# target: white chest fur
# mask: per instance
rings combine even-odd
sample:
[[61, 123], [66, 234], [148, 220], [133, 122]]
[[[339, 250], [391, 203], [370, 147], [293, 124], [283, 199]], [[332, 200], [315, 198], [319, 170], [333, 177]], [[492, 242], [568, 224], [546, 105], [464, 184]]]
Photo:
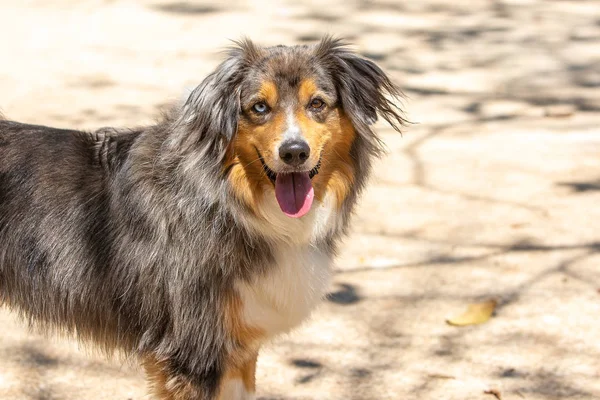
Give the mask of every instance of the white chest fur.
[[289, 331], [307, 318], [326, 293], [330, 280], [330, 258], [324, 254], [318, 249], [307, 244], [303, 246], [296, 245], [283, 247], [276, 253], [276, 264], [266, 275], [258, 277], [252, 283], [241, 283], [237, 286], [244, 306], [244, 317], [247, 324], [265, 331], [268, 336]]
[[323, 202], [315, 201], [311, 210], [307, 215], [299, 219], [289, 218], [280, 210], [273, 194], [268, 193], [261, 205], [259, 212], [263, 217], [255, 227], [262, 234], [275, 239], [275, 262], [267, 274], [256, 277], [252, 282], [238, 283], [238, 290], [244, 305], [244, 318], [248, 324], [263, 330], [270, 336], [288, 331], [306, 319], [324, 296], [329, 286], [331, 270], [331, 259], [326, 252], [313, 244], [336, 228], [337, 216], [332, 199], [327, 195]]

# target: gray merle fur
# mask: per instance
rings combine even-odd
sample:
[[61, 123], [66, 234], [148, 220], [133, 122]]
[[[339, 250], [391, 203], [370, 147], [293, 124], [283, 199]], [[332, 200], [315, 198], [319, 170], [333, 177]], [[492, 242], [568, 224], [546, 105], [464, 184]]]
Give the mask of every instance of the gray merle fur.
[[[339, 41], [327, 37], [317, 46], [259, 48], [246, 40], [230, 51], [228, 58], [194, 90], [184, 106], [172, 110], [159, 124], [134, 130], [101, 129], [91, 133], [24, 124], [0, 119], [0, 301], [43, 328], [75, 334], [79, 339], [96, 343], [109, 352], [115, 349], [143, 357], [150, 355], [165, 362], [172, 375], [186, 377], [207, 400], [216, 394], [228, 352], [235, 351], [236, 344], [228, 337], [221, 312], [235, 280], [248, 279], [272, 266], [273, 244], [241, 222], [248, 210], [234, 196], [221, 163], [236, 132], [244, 96], [265, 75], [278, 82], [278, 87], [294, 87], [305, 75], [317, 76], [321, 85], [329, 88], [353, 123], [358, 134], [351, 152], [356, 163], [356, 183], [343, 206], [344, 218], [348, 218], [370, 170], [372, 158], [381, 152], [381, 143], [370, 127], [379, 113], [397, 129], [405, 120], [386, 96], [399, 97], [399, 91], [373, 62], [357, 57]], [[339, 231], [317, 243], [331, 253], [347, 223]]]

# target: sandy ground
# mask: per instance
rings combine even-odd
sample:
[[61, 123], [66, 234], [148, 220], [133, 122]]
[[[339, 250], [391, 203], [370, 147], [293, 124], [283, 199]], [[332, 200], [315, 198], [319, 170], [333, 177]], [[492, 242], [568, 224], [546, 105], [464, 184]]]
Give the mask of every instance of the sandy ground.
[[[182, 1], [2, 0], [0, 4], [0, 107], [9, 118], [35, 123], [89, 129], [107, 125], [136, 125], [151, 122], [161, 106], [178, 98], [216, 65], [228, 40], [246, 35], [265, 45], [313, 41], [326, 32], [348, 37], [363, 54], [379, 62], [405, 90], [407, 116], [414, 122], [401, 137], [383, 123], [378, 127], [389, 148], [389, 156], [381, 161], [339, 259], [330, 297], [301, 329], [268, 345], [260, 357], [258, 371], [259, 399], [496, 399], [485, 390], [497, 389], [503, 399], [600, 399], [600, 50], [600, 7], [597, 1], [461, 0], [298, 2], [232, 2], [228, 5]], [[109, 362], [80, 350], [75, 342], [45, 339], [30, 332], [10, 314], [0, 313], [0, 398], [37, 400], [74, 399], [145, 399], [143, 374], [128, 362]], [[495, 315], [487, 324], [462, 328], [448, 326], [444, 319], [462, 312], [469, 303], [495, 298], [500, 302]]]

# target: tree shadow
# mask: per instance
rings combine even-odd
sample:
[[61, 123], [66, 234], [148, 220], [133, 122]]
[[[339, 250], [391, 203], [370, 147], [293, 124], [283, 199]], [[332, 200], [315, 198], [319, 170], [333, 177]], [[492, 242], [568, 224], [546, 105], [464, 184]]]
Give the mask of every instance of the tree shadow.
[[[386, 366], [376, 366], [371, 368], [367, 368], [358, 366], [340, 365], [326, 365], [320, 362], [303, 359], [291, 359], [290, 364], [301, 371], [302, 375], [295, 380], [295, 383], [301, 385], [306, 384], [318, 379], [322, 379], [335, 374], [343, 375], [348, 380], [351, 391], [345, 396], [339, 397], [344, 399], [361, 398], [356, 396], [356, 389], [363, 387], [369, 387], [372, 383], [373, 377], [377, 372], [386, 368]], [[265, 400], [267, 398], [260, 398]]]
[[540, 369], [530, 374], [527, 379], [530, 382], [511, 392], [516, 393], [522, 393], [526, 398], [528, 393], [549, 398], [563, 399], [587, 397], [593, 397], [592, 393], [584, 389], [579, 387], [576, 383], [569, 380], [564, 375], [560, 375], [554, 372]]
[[[499, 369], [494, 377], [502, 381], [508, 381], [518, 379], [521, 383], [515, 388], [509, 391], [512, 393], [525, 395], [530, 394], [545, 396], [549, 398], [578, 398], [584, 396], [588, 396], [593, 397], [592, 393], [584, 389], [568, 375], [558, 373], [550, 367], [542, 366], [533, 369], [522, 366], [516, 367], [509, 366]], [[509, 333], [495, 338], [495, 345], [504, 346], [509, 343], [521, 343], [524, 347], [530, 344], [536, 345], [542, 343], [547, 347], [552, 348], [551, 354], [562, 359], [574, 354], [573, 348], [560, 344], [560, 340], [556, 337], [548, 334], [532, 333], [525, 334], [521, 333]], [[599, 354], [591, 353], [584, 354], [591, 358], [597, 358]]]
[[153, 5], [152, 8], [160, 11], [173, 14], [186, 15], [197, 15], [213, 13], [220, 11], [220, 8], [213, 5], [203, 4], [199, 4], [191, 2], [183, 1], [179, 1]]
[[[15, 375], [18, 379], [15, 383], [21, 393], [25, 396], [24, 400], [55, 400], [63, 398], [58, 394], [70, 390], [68, 381], [58, 381], [50, 378], [49, 373], [58, 368], [75, 371], [82, 368], [82, 364], [77, 360], [60, 353], [56, 355], [46, 350], [44, 342], [26, 340], [22, 344], [10, 348], [7, 352], [14, 369]], [[89, 369], [107, 376], [139, 375], [134, 371], [128, 371], [118, 365], [88, 358], [84, 355], [85, 361], [83, 365], [85, 369]], [[125, 363], [131, 360], [123, 358], [121, 362]], [[35, 382], [34, 386], [30, 382]]]
[[586, 88], [595, 88], [600, 87], [600, 62], [589, 62], [591, 63], [575, 64], [567, 64], [567, 70], [573, 84]]
[[44, 379], [48, 371], [58, 367], [61, 363], [59, 359], [49, 355], [30, 343], [23, 344], [11, 349], [11, 357], [15, 357], [18, 363], [18, 369], [27, 375], [34, 376], [39, 384], [35, 385], [23, 385], [22, 392], [26, 395], [28, 400], [52, 400], [57, 399], [53, 389], [44, 384]]
[[[433, 240], [421, 237], [417, 233], [411, 232], [407, 234], [401, 234], [380, 232], [375, 235], [390, 238], [413, 240], [417, 240], [434, 244], [442, 244], [452, 246], [453, 249], [468, 248], [478, 247], [489, 251], [482, 254], [470, 256], [456, 256], [448, 252], [435, 255], [416, 262], [397, 264], [384, 267], [365, 266], [348, 269], [340, 269], [336, 270], [336, 274], [343, 275], [374, 270], [383, 271], [405, 268], [414, 268], [426, 266], [443, 265], [450, 267], [462, 263], [467, 263], [475, 261], [481, 261], [503, 255], [520, 252], [548, 252], [569, 251], [580, 250], [585, 258], [586, 257], [600, 252], [600, 242], [595, 241], [591, 242], [567, 244], [545, 245], [537, 244], [529, 239], [516, 240], [511, 243], [504, 244], [499, 243], [459, 242], [439, 240]], [[555, 269], [562, 272], [572, 263], [578, 261], [579, 257], [566, 264], [558, 264]]]
[[322, 374], [323, 370], [323, 365], [319, 362], [309, 360], [305, 359], [293, 359], [290, 363], [295, 367], [299, 368], [304, 371], [304, 375], [296, 379], [296, 383], [301, 384], [305, 384], [312, 381], [317, 378]]
[[357, 303], [361, 300], [361, 296], [357, 292], [357, 288], [353, 285], [348, 284], [344, 283], [337, 283], [341, 287], [337, 291], [331, 292], [327, 295], [326, 299], [330, 302], [341, 305], [349, 305]]
[[577, 193], [591, 192], [596, 191], [600, 191], [600, 179], [592, 181], [574, 181], [558, 182], [556, 185], [569, 188], [572, 192]]
[[[435, 337], [435, 341], [420, 355], [420, 359], [425, 360], [432, 365], [457, 366], [468, 360], [473, 349], [472, 336], [487, 329], [487, 324], [446, 330], [435, 333], [400, 333], [391, 321], [403, 318], [397, 312], [409, 305], [413, 306], [421, 302], [457, 300], [457, 295], [446, 294], [441, 286], [417, 295], [393, 294], [389, 296], [377, 296], [377, 301], [387, 300], [386, 307], [373, 308], [370, 296], [361, 297], [361, 303], [350, 313], [360, 315], [362, 326], [368, 327], [368, 344], [363, 347], [351, 346], [353, 352], [358, 352], [366, 365], [326, 363], [302, 356], [290, 359], [290, 363], [301, 372], [294, 382], [299, 385], [310, 384], [322, 379], [340, 379], [344, 381], [339, 390], [345, 395], [338, 398], [367, 398], [361, 396], [380, 381], [382, 373], [391, 370], [401, 370], [405, 361], [390, 352], [391, 358], [386, 358], [386, 348], [397, 349], [411, 346], [414, 340], [421, 342], [426, 337]], [[544, 269], [512, 286], [499, 288], [489, 295], [499, 300], [497, 310], [498, 318], [502, 317], [503, 310], [518, 302], [524, 295], [544, 280], [554, 275], [562, 275], [586, 284], [595, 294], [598, 284], [597, 280], [584, 274], [574, 273], [572, 267], [590, 257], [600, 253], [600, 242], [562, 243], [551, 245], [540, 244], [528, 239], [523, 239], [505, 243], [456, 242], [449, 240], [430, 240], [436, 244], [445, 244], [460, 248], [480, 247], [487, 250], [484, 254], [472, 257], [455, 257], [450, 253], [437, 255], [412, 264], [400, 264], [389, 268], [369, 267], [337, 271], [337, 276], [343, 280], [344, 276], [359, 271], [375, 270], [384, 275], [388, 270], [428, 266], [450, 268], [477, 260], [483, 260], [497, 256], [524, 253], [549, 253], [566, 254], [560, 261], [547, 265]], [[559, 398], [593, 398], [594, 393], [579, 385], [571, 376], [558, 373], [552, 367], [502, 364], [499, 360], [496, 373], [484, 375], [488, 378], [510, 382], [502, 392], [507, 395], [549, 397], [553, 394]], [[515, 342], [525, 348], [529, 345], [542, 345], [551, 356], [560, 358], [573, 355], [573, 350], [549, 334], [544, 335], [534, 332], [488, 335], [479, 346], [498, 348], [500, 354], [509, 353], [514, 350]], [[436, 372], [434, 366], [432, 374], [422, 374], [406, 388], [410, 398], [426, 398], [457, 377]], [[336, 292], [344, 293], [341, 298], [358, 291], [351, 285], [342, 282]], [[384, 234], [390, 237], [419, 239], [425, 241], [430, 239], [420, 237], [419, 231], [400, 235]], [[331, 344], [314, 343], [310, 346], [318, 355], [320, 351], [331, 351]], [[467, 292], [460, 298], [470, 302], [475, 298]], [[342, 339], [338, 350], [344, 353], [346, 345]], [[291, 352], [298, 348], [299, 343], [290, 343]], [[474, 369], [478, 368], [476, 359], [469, 363]], [[595, 353], [586, 356], [598, 358]]]

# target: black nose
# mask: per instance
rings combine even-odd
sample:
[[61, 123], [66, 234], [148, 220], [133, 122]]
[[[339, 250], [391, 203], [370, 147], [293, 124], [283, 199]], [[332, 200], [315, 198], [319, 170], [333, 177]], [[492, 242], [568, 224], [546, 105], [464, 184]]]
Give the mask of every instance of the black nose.
[[288, 140], [281, 144], [279, 148], [279, 155], [282, 160], [287, 164], [297, 167], [301, 165], [309, 158], [310, 154], [310, 148], [307, 142], [300, 140]]

